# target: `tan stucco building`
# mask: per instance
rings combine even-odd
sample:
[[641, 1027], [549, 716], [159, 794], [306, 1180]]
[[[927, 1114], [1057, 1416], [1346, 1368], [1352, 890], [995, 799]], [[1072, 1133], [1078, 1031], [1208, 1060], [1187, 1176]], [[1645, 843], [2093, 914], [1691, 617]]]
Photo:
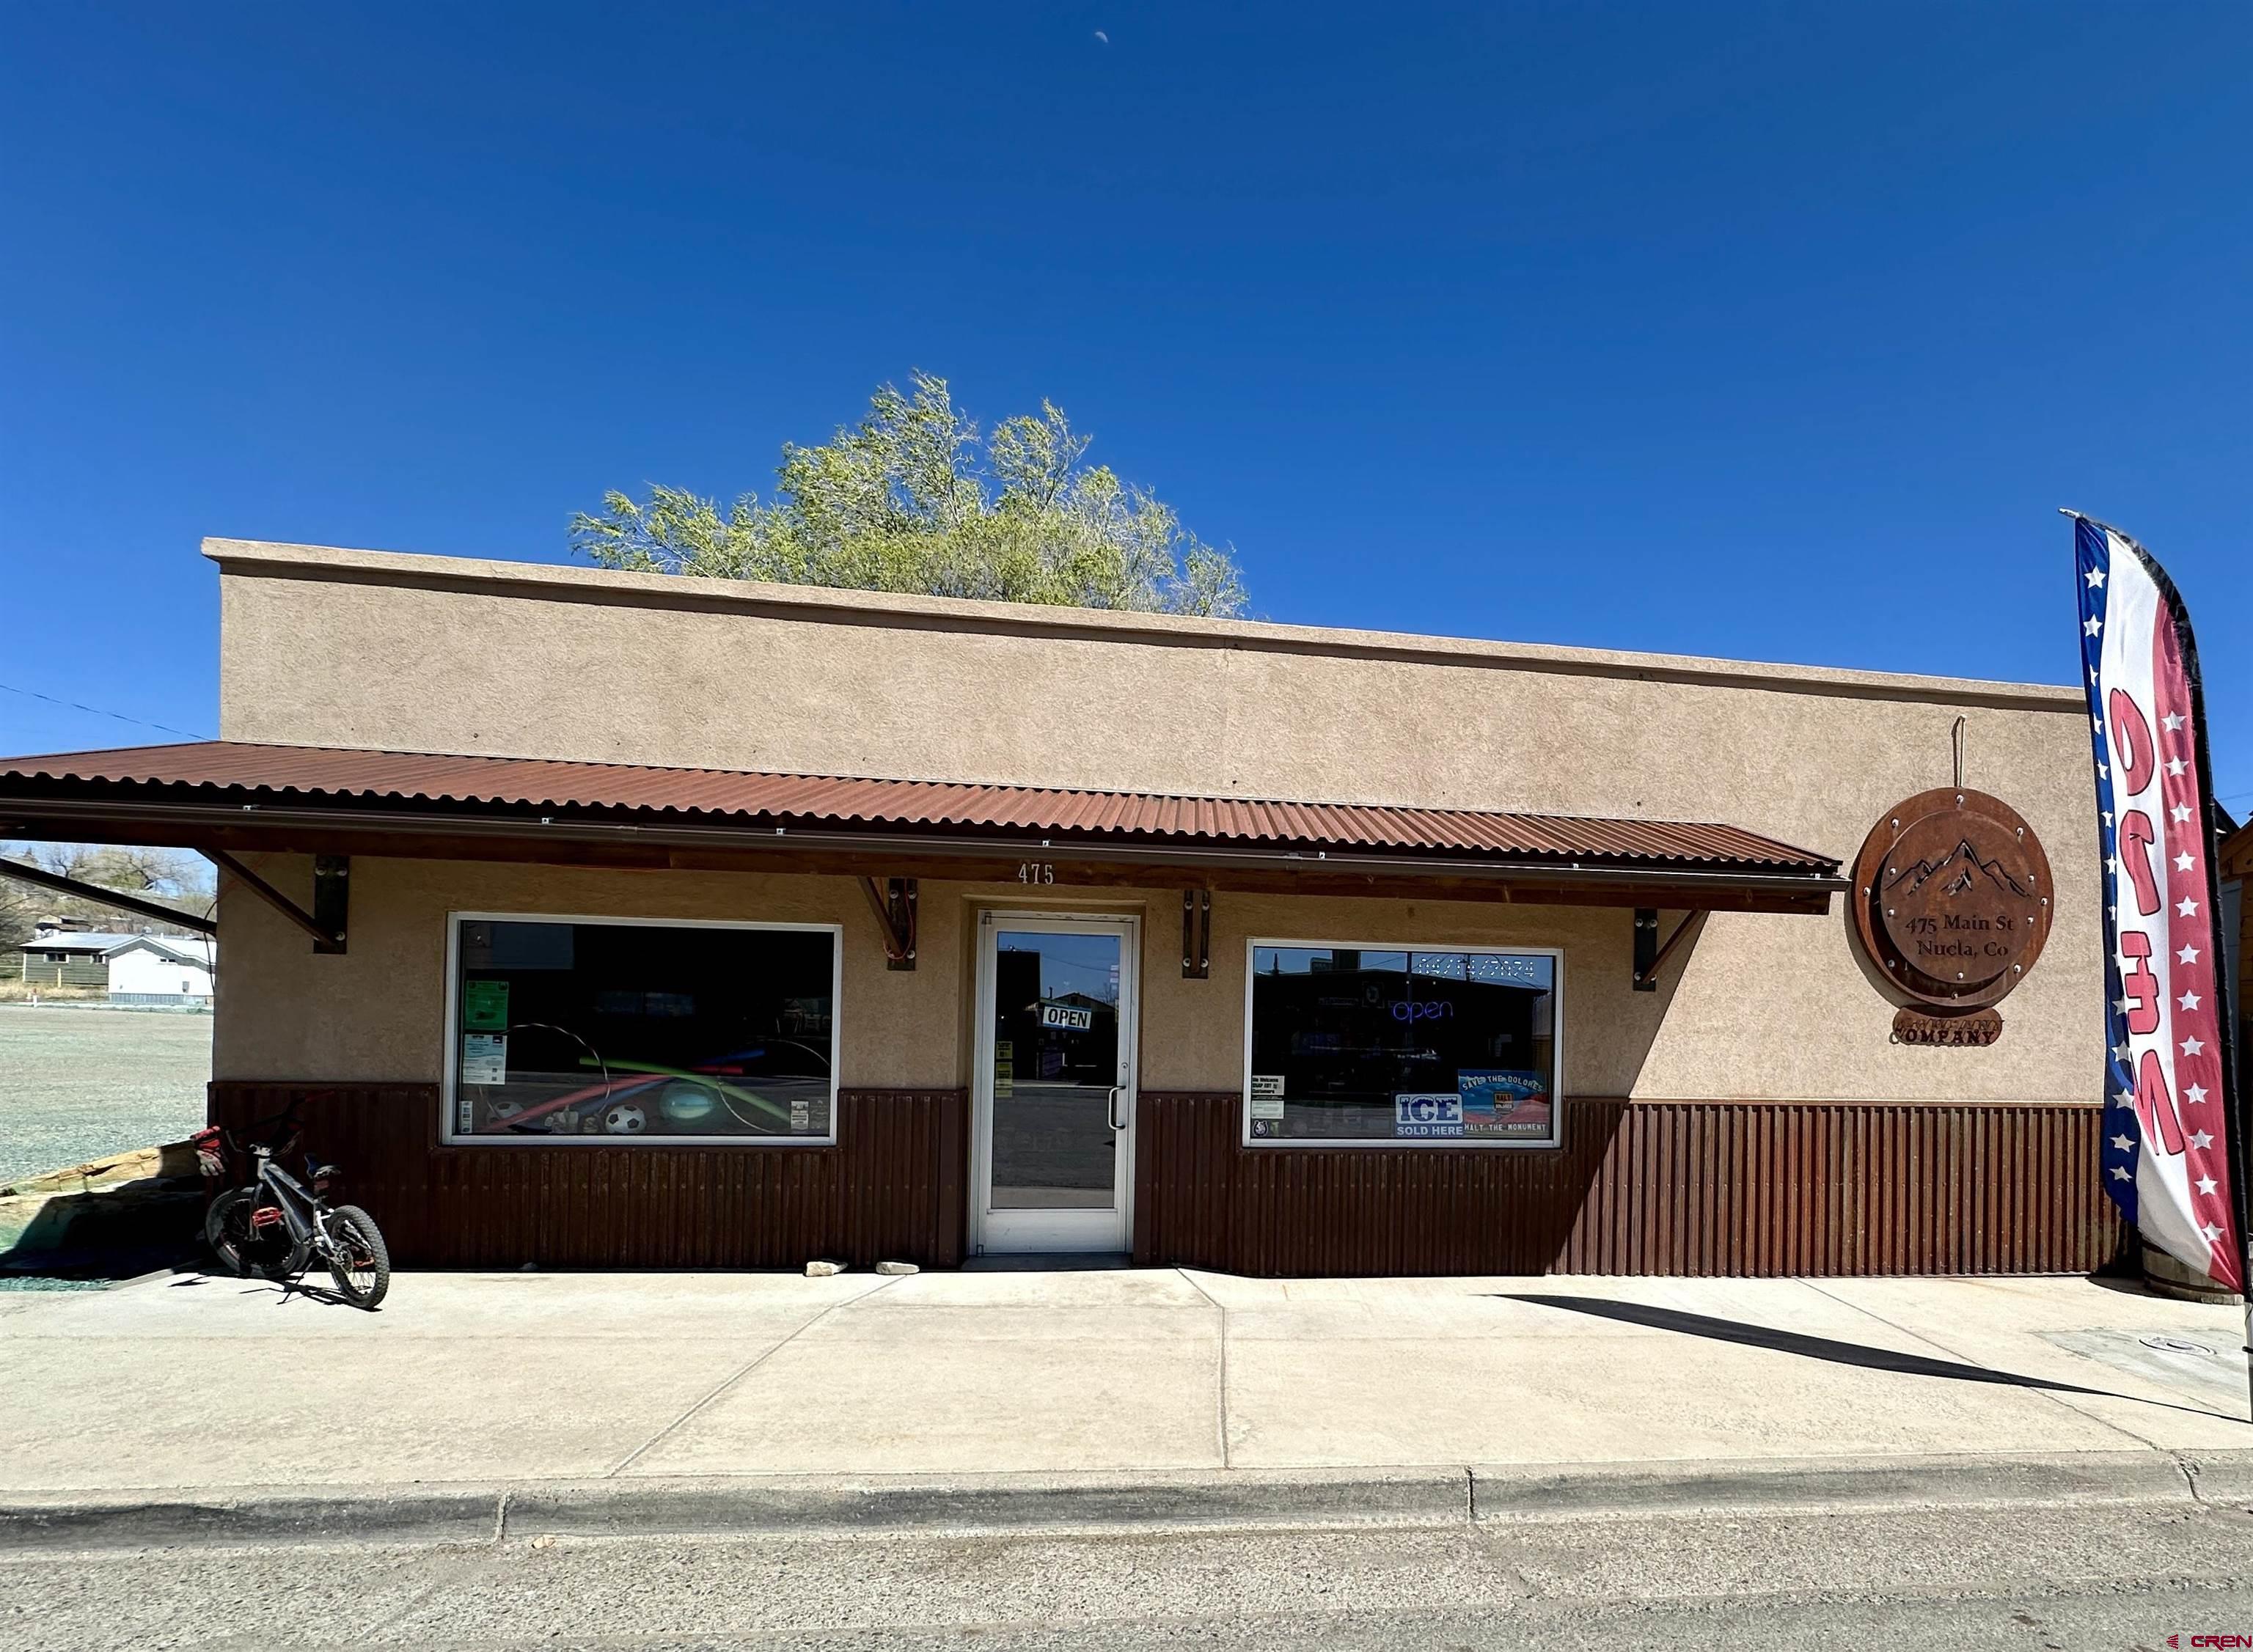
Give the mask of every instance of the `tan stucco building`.
[[[213, 1109], [240, 1119], [296, 1096], [404, 1260], [471, 1264], [789, 1265], [820, 1254], [952, 1264], [982, 1251], [1087, 1249], [1258, 1271], [1965, 1271], [2090, 1266], [2113, 1243], [2096, 1174], [2103, 984], [2085, 707], [2078, 689], [878, 595], [213, 540], [222, 598], [220, 742], [12, 762], [0, 768], [0, 833], [178, 843], [225, 855]], [[2055, 889], [2046, 944], [1986, 1047], [1924, 1047], [1894, 1036], [1901, 996], [1856, 938], [1847, 875], [1866, 836], [1904, 798], [1957, 784], [2004, 800], [2046, 847]]]

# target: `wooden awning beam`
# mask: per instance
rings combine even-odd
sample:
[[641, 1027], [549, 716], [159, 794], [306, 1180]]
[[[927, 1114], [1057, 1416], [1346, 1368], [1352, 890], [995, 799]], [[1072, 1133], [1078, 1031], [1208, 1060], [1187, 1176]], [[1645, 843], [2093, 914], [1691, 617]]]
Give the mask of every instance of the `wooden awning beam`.
[[[241, 883], [246, 889], [312, 938], [317, 951], [338, 954], [345, 951], [345, 938], [341, 923], [331, 928], [317, 921], [225, 850], [213, 848], [200, 851]], [[317, 880], [331, 869], [317, 866], [317, 904], [321, 904]]]
[[151, 919], [175, 924], [206, 936], [215, 936], [219, 931], [216, 920], [144, 900], [4, 858], [0, 858], [0, 875]]
[[911, 971], [916, 967], [917, 930], [917, 910], [919, 894], [917, 881], [912, 878], [889, 877], [882, 891], [874, 875], [862, 875], [858, 878], [882, 931], [889, 969]]

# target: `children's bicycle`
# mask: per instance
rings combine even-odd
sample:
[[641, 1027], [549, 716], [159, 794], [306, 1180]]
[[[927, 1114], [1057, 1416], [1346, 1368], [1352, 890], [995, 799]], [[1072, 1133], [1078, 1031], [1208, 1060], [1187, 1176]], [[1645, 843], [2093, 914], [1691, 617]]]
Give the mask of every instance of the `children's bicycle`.
[[387, 1246], [372, 1216], [354, 1204], [331, 1206], [325, 1198], [337, 1168], [306, 1157], [307, 1186], [276, 1164], [276, 1153], [296, 1144], [295, 1105], [261, 1124], [280, 1122], [289, 1127], [282, 1143], [253, 1142], [246, 1147], [229, 1132], [214, 1126], [193, 1139], [206, 1166], [225, 1169], [227, 1151], [247, 1152], [254, 1169], [250, 1181], [216, 1197], [206, 1212], [205, 1238], [223, 1265], [238, 1276], [291, 1283], [304, 1275], [317, 1256], [326, 1266], [341, 1297], [363, 1309], [375, 1309], [387, 1292], [391, 1268]]

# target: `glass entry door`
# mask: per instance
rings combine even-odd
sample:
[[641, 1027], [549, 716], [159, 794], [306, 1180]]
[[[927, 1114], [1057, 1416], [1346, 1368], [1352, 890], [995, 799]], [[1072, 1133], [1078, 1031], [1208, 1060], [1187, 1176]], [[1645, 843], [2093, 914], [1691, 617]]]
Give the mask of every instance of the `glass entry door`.
[[980, 924], [974, 1244], [985, 1251], [1125, 1251], [1130, 1248], [1128, 1211], [1134, 1100], [1134, 926], [1131, 920], [1057, 918], [987, 914]]

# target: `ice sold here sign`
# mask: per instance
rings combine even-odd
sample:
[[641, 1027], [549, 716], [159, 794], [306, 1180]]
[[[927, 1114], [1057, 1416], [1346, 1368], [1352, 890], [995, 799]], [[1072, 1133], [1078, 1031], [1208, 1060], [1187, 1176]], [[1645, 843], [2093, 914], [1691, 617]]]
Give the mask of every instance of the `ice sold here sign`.
[[2114, 529], [2079, 517], [2075, 519], [2083, 671], [2089, 710], [2104, 869], [2108, 1048], [2103, 1171], [2108, 1193], [2147, 1240], [2232, 1290], [2244, 1286], [2243, 1147], [2229, 1024], [2211, 788], [2195, 645], [2180, 595], [2148, 553]]
[[1464, 1133], [1463, 1112], [1460, 1092], [1396, 1093], [1394, 1135], [1399, 1138], [1461, 1137]]

